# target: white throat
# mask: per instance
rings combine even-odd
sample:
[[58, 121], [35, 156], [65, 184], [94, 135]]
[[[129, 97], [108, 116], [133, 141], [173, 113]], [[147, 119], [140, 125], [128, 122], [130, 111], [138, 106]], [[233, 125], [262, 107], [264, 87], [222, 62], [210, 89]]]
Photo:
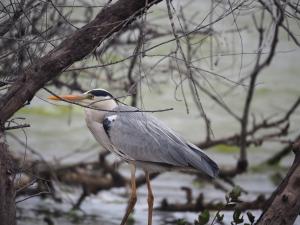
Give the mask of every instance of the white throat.
[[113, 99], [108, 99], [110, 100], [96, 102], [96, 100], [94, 104], [91, 104], [91, 106], [101, 110], [89, 109], [91, 108], [85, 108], [85, 117], [86, 123], [89, 129], [95, 138], [105, 149], [110, 150], [112, 149], [111, 142], [110, 142], [104, 129], [102, 124], [104, 117], [107, 112], [108, 111], [99, 111], [102, 110], [112, 110], [117, 107], [117, 102]]
[[[101, 101], [95, 101], [95, 103], [90, 104], [91, 108], [92, 107], [97, 109], [85, 108], [85, 117], [87, 124], [90, 122], [95, 122], [102, 123], [102, 122], [107, 111], [104, 110], [108, 110], [109, 111], [114, 109], [117, 105], [116, 101], [113, 99], [107, 99], [109, 100]], [[100, 110], [95, 110], [98, 109]], [[101, 111], [102, 110], [104, 111]]]

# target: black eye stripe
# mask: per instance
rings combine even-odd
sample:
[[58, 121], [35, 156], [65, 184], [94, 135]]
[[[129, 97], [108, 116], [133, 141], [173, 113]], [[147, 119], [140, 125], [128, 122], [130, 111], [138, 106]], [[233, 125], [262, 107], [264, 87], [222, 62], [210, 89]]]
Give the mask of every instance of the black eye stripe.
[[108, 92], [104, 90], [90, 90], [92, 91], [88, 92], [94, 96], [101, 97], [105, 97], [109, 96], [113, 98], [113, 96]]

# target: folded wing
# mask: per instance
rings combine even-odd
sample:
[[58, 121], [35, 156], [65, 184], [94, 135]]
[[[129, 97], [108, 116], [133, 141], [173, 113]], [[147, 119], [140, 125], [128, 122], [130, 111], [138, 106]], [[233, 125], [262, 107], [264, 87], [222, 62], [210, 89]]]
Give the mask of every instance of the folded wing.
[[[196, 146], [186, 141], [160, 121], [151, 115], [141, 112], [112, 112], [107, 114], [104, 122], [109, 122], [110, 124], [109, 129], [107, 129], [107, 133], [113, 145], [123, 154], [132, 159], [145, 162], [167, 164], [171, 166], [182, 167], [190, 167], [200, 171], [212, 177], [216, 176], [218, 172], [218, 165], [212, 160]], [[118, 106], [114, 111], [135, 111], [136, 108], [125, 106]]]

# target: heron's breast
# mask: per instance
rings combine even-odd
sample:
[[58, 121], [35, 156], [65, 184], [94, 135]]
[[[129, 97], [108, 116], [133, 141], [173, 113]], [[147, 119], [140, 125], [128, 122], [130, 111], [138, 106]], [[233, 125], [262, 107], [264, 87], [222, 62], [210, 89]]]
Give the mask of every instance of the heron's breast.
[[102, 123], [92, 121], [88, 120], [86, 120], [87, 127], [88, 127], [91, 132], [98, 143], [107, 150], [112, 151], [112, 144], [110, 140], [103, 127]]

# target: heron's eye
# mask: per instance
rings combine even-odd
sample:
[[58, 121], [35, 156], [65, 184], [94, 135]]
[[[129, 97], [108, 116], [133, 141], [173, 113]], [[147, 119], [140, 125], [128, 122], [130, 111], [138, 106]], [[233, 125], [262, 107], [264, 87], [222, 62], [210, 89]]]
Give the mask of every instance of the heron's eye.
[[94, 95], [90, 94], [88, 94], [87, 97], [87, 99], [94, 99]]

